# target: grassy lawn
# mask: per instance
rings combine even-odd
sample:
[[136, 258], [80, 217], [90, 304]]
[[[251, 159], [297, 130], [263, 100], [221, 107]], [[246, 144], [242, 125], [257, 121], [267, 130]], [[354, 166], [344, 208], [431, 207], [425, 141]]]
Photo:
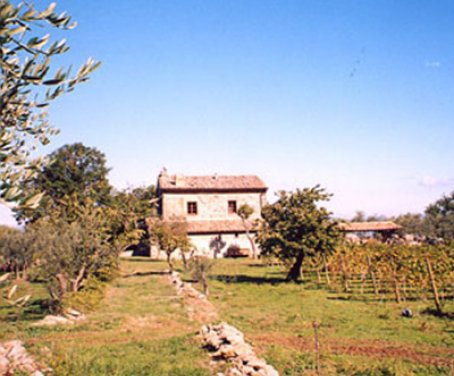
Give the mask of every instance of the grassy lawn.
[[[211, 277], [211, 300], [219, 310], [222, 318], [245, 332], [248, 339], [252, 340], [259, 352], [283, 374], [288, 375], [310, 374], [314, 369], [314, 331], [312, 325], [313, 320], [320, 322], [321, 361], [325, 374], [390, 375], [451, 375], [454, 368], [454, 327], [452, 319], [435, 317], [424, 312], [432, 302], [409, 302], [399, 305], [391, 301], [386, 302], [349, 299], [344, 295], [320, 289], [314, 281], [300, 284], [284, 282], [285, 270], [277, 266], [271, 267], [245, 260], [219, 260]], [[410, 307], [414, 313], [413, 319], [401, 317], [403, 307]], [[451, 302], [450, 311], [454, 310]]]
[[[314, 281], [298, 284], [284, 282], [285, 270], [278, 266], [266, 266], [247, 260], [218, 260], [210, 280], [210, 300], [218, 310], [221, 319], [239, 328], [254, 345], [258, 353], [264, 357], [284, 375], [315, 375], [314, 334], [312, 321], [319, 321], [322, 375], [452, 375], [454, 368], [454, 326], [452, 320], [433, 316], [425, 312], [432, 302], [411, 302], [399, 305], [391, 301], [367, 301], [373, 296], [350, 296], [321, 289]], [[166, 264], [145, 259], [122, 260], [121, 275], [107, 289], [103, 302], [83, 323], [69, 327], [39, 328], [30, 325], [44, 315], [42, 307], [48, 293], [41, 284], [19, 283], [18, 297], [30, 292], [33, 296], [32, 302], [23, 313], [14, 310], [0, 296], [0, 340], [17, 338], [23, 340], [31, 353], [54, 370], [53, 375], [207, 375], [215, 373], [209, 362], [209, 357], [194, 337], [201, 323], [189, 320], [184, 304], [161, 274]], [[408, 306], [415, 312], [412, 319], [403, 318], [400, 313], [404, 306]], [[447, 310], [454, 311], [452, 301]]]
[[9, 308], [4, 300], [0, 300], [0, 340], [17, 338], [24, 341], [28, 349], [47, 365], [54, 369], [53, 375], [207, 375], [211, 374], [208, 364], [209, 360], [205, 353], [194, 340], [194, 335], [201, 325], [189, 321], [180, 300], [175, 294], [173, 287], [163, 280], [160, 274], [164, 264], [139, 259], [122, 262], [122, 275], [107, 290], [105, 299], [98, 309], [89, 315], [86, 322], [70, 327], [38, 328], [29, 324], [43, 316], [39, 304], [46, 295], [45, 289], [41, 285], [31, 284], [22, 284], [19, 288], [19, 295], [30, 291], [33, 295], [33, 301], [19, 320], [15, 320], [15, 312]]

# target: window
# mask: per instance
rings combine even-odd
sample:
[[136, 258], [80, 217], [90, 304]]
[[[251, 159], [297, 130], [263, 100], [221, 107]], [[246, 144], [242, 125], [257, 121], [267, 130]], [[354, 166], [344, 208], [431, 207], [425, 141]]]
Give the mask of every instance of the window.
[[188, 202], [187, 205], [187, 213], [191, 215], [196, 215], [197, 213], [197, 202]]
[[237, 212], [237, 202], [235, 201], [228, 201], [228, 212], [229, 214], [233, 214]]

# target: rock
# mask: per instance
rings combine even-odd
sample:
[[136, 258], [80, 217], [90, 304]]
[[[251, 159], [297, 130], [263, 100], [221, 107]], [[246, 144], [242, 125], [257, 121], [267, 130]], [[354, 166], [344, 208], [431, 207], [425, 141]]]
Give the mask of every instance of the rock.
[[22, 342], [16, 340], [0, 343], [0, 375], [12, 375], [17, 373], [26, 374], [34, 376], [44, 376], [39, 366], [27, 352], [22, 343]]
[[51, 315], [47, 315], [41, 320], [33, 324], [33, 326], [53, 326], [61, 324], [74, 324], [74, 321], [62, 316]]
[[226, 372], [225, 376], [279, 376], [278, 372], [271, 366], [267, 364], [264, 360], [257, 357], [251, 345], [244, 340], [244, 335], [238, 329], [223, 322], [217, 325], [204, 325], [201, 329], [200, 333], [204, 344], [215, 352], [211, 354], [213, 357], [232, 361], [233, 365]]
[[80, 317], [78, 316], [84, 315], [82, 313], [74, 309], [70, 308], [68, 308], [65, 312], [65, 314], [71, 316], [76, 317]]
[[412, 318], [413, 316], [412, 310], [409, 308], [404, 308], [402, 312], [402, 316], [408, 318]]
[[267, 366], [266, 362], [263, 360], [256, 357], [252, 357], [252, 359], [246, 363], [247, 365], [247, 366], [251, 367], [256, 370], [263, 369], [265, 369]]
[[221, 346], [217, 352], [213, 354], [213, 356], [225, 359], [228, 359], [236, 357], [238, 355], [234, 347], [228, 344], [224, 344], [226, 345]]
[[0, 355], [0, 375], [6, 375], [8, 374], [9, 366], [9, 362], [7, 358], [3, 356]]
[[266, 375], [269, 376], [279, 376], [279, 375], [278, 371], [271, 366], [272, 365], [267, 365], [265, 369], [266, 371]]
[[215, 350], [219, 349], [223, 342], [215, 333], [207, 333], [204, 339], [205, 344]]
[[242, 376], [244, 375], [241, 371], [234, 367], [228, 369], [225, 375], [226, 376]]

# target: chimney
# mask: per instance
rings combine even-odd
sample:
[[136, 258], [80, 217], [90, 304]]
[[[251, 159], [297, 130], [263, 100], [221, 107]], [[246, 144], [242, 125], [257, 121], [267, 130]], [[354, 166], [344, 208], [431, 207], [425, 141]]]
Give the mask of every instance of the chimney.
[[183, 185], [183, 180], [184, 180], [182, 175], [180, 174], [176, 174], [175, 177], [175, 186], [178, 187]]
[[167, 168], [165, 167], [163, 167], [159, 175], [161, 178], [161, 176], [164, 177], [168, 177], [168, 175]]
[[216, 173], [213, 174], [213, 178], [215, 181], [218, 177], [218, 174]]

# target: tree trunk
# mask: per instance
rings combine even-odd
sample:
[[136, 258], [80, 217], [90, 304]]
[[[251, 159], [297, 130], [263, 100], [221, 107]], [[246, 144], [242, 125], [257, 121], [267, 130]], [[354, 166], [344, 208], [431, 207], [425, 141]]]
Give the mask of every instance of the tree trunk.
[[318, 268], [316, 269], [317, 277], [318, 284], [319, 284], [323, 283], [321, 281], [321, 276], [320, 269]]
[[208, 285], [207, 281], [207, 277], [205, 271], [203, 271], [201, 277], [202, 286], [204, 295], [208, 297], [209, 293]]
[[432, 269], [431, 263], [430, 262], [429, 257], [425, 257], [427, 258], [425, 259], [428, 273], [431, 285], [434, 301], [438, 314], [442, 315], [444, 313], [443, 312], [439, 297], [438, 290], [435, 279]]
[[81, 282], [84, 276], [86, 268], [84, 264], [79, 271], [77, 276], [72, 282], [72, 290], [73, 292], [77, 292], [79, 290]]
[[59, 288], [58, 299], [60, 302], [64, 299], [66, 294], [68, 285], [66, 277], [62, 274], [60, 273], [56, 275], [56, 278], [59, 284]]
[[171, 274], [174, 270], [174, 268], [171, 258], [171, 252], [166, 252], [167, 258], [167, 262], [169, 266], [169, 270]]
[[187, 262], [186, 253], [182, 251], [180, 251], [181, 253], [181, 255], [183, 263], [184, 269], [187, 270], [188, 266]]
[[257, 252], [256, 248], [255, 243], [251, 236], [246, 222], [244, 218], [242, 218], [243, 225], [245, 229], [246, 233], [246, 237], [247, 237], [251, 245], [252, 253], [252, 257], [253, 259], [257, 259]]
[[25, 281], [27, 281], [27, 276], [28, 278], [27, 273], [28, 266], [25, 262], [22, 272], [22, 279]]
[[295, 282], [301, 279], [302, 275], [302, 265], [304, 258], [304, 253], [300, 251], [297, 257], [295, 262], [288, 273], [287, 278], [287, 280], [295, 281]]
[[328, 286], [330, 285], [330, 281], [328, 265], [327, 263], [325, 254], [323, 254], [322, 257], [323, 257], [323, 261], [325, 274], [326, 281]]

